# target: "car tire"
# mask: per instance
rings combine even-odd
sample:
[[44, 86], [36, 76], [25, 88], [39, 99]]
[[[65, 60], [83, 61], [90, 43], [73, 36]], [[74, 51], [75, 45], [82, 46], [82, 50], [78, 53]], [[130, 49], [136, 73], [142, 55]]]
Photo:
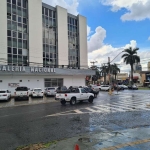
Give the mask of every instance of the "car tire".
[[61, 102], [62, 105], [65, 105], [66, 103], [65, 99], [64, 101], [63, 99]]
[[88, 100], [90, 102], [88, 103], [93, 103], [93, 101], [94, 97], [92, 96], [90, 96]]
[[71, 105], [75, 105], [76, 103], [76, 98], [71, 98], [70, 103]]
[[27, 100], [29, 100], [29, 97], [27, 97]]

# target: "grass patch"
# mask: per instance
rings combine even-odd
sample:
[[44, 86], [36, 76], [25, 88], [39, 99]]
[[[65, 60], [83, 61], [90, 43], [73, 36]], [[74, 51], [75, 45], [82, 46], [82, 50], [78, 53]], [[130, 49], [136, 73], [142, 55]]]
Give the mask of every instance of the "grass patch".
[[139, 90], [150, 90], [150, 88], [146, 87], [138, 87]]
[[18, 150], [39, 150], [50, 147], [52, 145], [57, 143], [57, 141], [53, 141], [45, 143], [31, 144], [27, 146], [20, 146], [17, 148], [15, 149]]

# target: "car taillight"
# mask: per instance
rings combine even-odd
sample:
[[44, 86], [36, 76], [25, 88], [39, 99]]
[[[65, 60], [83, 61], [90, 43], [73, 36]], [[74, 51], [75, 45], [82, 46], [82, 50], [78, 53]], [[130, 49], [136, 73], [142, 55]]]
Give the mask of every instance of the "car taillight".
[[7, 96], [7, 94], [2, 95], [5, 96]]
[[67, 96], [67, 94], [64, 95]]

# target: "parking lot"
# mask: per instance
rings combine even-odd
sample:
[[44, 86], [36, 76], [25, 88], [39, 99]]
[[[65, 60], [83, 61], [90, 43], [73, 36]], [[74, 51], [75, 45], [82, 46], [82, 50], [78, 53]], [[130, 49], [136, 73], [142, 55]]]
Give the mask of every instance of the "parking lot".
[[0, 108], [7, 107], [18, 106], [27, 105], [31, 104], [30, 105], [34, 104], [47, 103], [52, 102], [56, 102], [53, 96], [49, 97], [45, 97], [45, 96], [42, 98], [33, 98], [29, 97], [29, 100], [19, 100], [15, 101], [14, 98], [10, 98], [12, 99], [8, 101], [0, 101]]

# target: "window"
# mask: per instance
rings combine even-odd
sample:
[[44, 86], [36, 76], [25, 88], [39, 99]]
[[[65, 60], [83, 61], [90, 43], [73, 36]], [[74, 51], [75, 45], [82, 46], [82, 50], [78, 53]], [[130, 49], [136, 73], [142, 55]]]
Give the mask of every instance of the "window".
[[7, 52], [11, 54], [12, 52], [11, 51], [11, 47], [8, 47], [7, 50]]
[[12, 0], [12, 4], [16, 5], [16, 0]]
[[42, 7], [42, 14], [44, 14], [44, 7]]
[[18, 49], [18, 54], [22, 55], [22, 49]]
[[12, 43], [11, 39], [12, 41], [11, 37], [9, 37], [7, 38], [8, 44], [8, 46], [12, 47]]
[[13, 47], [17, 47], [17, 39], [15, 38], [13, 38]]
[[27, 8], [27, 1], [25, 0], [23, 0], [23, 8]]
[[7, 0], [7, 3], [11, 3], [11, 0]]
[[21, 0], [18, 0], [17, 5], [21, 7]]
[[16, 6], [14, 5], [12, 5], [12, 13], [15, 14], [16, 14]]
[[12, 37], [17, 38], [17, 32], [13, 31], [12, 32]]
[[18, 39], [18, 48], [22, 48], [22, 40], [20, 39]]
[[83, 89], [81, 89], [81, 93], [85, 93], [87, 92]]
[[45, 15], [48, 16], [48, 10], [49, 9], [45, 8]]
[[16, 15], [12, 15], [12, 20], [15, 21], [16, 21]]
[[11, 4], [8, 3], [7, 6], [7, 13], [10, 13], [11, 15]]
[[45, 79], [45, 87], [54, 87], [63, 86], [63, 79], [57, 78], [52, 78], [50, 79]]
[[20, 22], [21, 24], [22, 20], [22, 19], [19, 15], [18, 18], [18, 22]]
[[19, 82], [22, 82], [22, 80], [19, 80]]
[[11, 30], [7, 30], [7, 36], [10, 36], [11, 38]]
[[17, 54], [17, 49], [15, 48], [13, 48], [13, 54]]
[[22, 33], [19, 33], [18, 31], [18, 38], [21, 38], [22, 40]]
[[23, 23], [26, 24], [27, 24], [27, 22], [26, 18], [23, 18]]

